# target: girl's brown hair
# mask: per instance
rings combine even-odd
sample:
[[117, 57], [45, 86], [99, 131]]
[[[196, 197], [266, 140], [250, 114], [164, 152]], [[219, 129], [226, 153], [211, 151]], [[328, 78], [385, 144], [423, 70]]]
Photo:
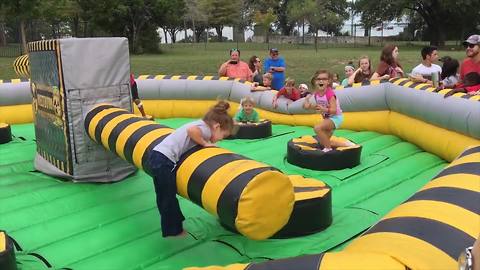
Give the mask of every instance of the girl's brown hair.
[[217, 104], [210, 108], [210, 109], [205, 115], [203, 118], [203, 121], [210, 125], [216, 123], [220, 125], [221, 130], [232, 132], [234, 125], [233, 120], [228, 114], [228, 109], [230, 108], [230, 104], [226, 101], [220, 100]]
[[317, 70], [313, 76], [312, 75], [310, 83], [314, 89], [316, 85], [315, 83], [317, 76], [321, 74], [327, 74], [329, 79], [328, 86], [332, 87], [332, 75], [328, 70], [324, 69], [319, 69], [321, 70]]
[[393, 44], [388, 44], [384, 46], [381, 53], [380, 60], [385, 62], [389, 65], [393, 65], [395, 64], [399, 65], [397, 61], [393, 58], [393, 52], [396, 47], [397, 49], [397, 46]]
[[258, 58], [256, 55], [252, 55], [254, 56], [250, 57], [248, 65], [251, 71], [254, 72], [255, 72], [256, 68], [255, 70], [255, 64]]

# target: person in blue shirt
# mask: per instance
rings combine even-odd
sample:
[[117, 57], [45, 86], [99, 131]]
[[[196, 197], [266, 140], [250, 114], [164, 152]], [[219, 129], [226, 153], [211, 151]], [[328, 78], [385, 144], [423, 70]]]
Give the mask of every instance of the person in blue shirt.
[[276, 90], [280, 90], [284, 85], [285, 77], [285, 73], [286, 65], [284, 59], [279, 57], [279, 53], [277, 48], [273, 48], [271, 49], [270, 50], [270, 58], [267, 58], [264, 63], [264, 72], [273, 74], [272, 87], [272, 89]]

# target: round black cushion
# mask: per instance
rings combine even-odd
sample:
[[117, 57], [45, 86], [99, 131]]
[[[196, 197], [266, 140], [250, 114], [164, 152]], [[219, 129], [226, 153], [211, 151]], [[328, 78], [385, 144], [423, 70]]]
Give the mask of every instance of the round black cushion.
[[3, 144], [11, 141], [12, 139], [11, 129], [10, 125], [4, 123], [0, 123], [0, 144]]
[[314, 170], [338, 170], [348, 168], [352, 168], [356, 166], [360, 163], [362, 145], [357, 145], [349, 147], [342, 147], [334, 149], [328, 152], [322, 152], [323, 147], [318, 142], [318, 138], [310, 136], [304, 136], [302, 137], [293, 139], [288, 142], [287, 149], [287, 160], [289, 163], [297, 166]]
[[0, 269], [5, 270], [15, 270], [17, 269], [15, 253], [14, 247], [13, 243], [6, 233], [4, 231], [0, 231], [0, 237], [5, 244], [5, 245], [0, 247]]
[[271, 121], [267, 120], [264, 120], [257, 123], [240, 123], [235, 125], [239, 128], [235, 135], [230, 136], [233, 139], [255, 139], [268, 137], [272, 135], [272, 128]]

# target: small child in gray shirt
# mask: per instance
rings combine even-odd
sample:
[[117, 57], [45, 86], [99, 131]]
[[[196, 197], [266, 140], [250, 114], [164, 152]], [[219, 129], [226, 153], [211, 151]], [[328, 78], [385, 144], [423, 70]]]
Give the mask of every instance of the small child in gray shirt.
[[165, 138], [164, 140], [154, 147], [149, 156], [148, 160], [153, 178], [155, 189], [157, 206], [161, 216], [162, 237], [182, 235], [187, 234], [183, 229], [183, 220], [185, 219], [181, 211], [176, 195], [177, 191], [175, 166], [183, 154], [197, 145], [208, 147], [230, 135], [234, 125], [232, 118], [226, 113], [229, 108], [229, 103], [220, 100], [216, 105], [209, 110], [202, 120], [198, 120], [187, 124], [179, 128]]

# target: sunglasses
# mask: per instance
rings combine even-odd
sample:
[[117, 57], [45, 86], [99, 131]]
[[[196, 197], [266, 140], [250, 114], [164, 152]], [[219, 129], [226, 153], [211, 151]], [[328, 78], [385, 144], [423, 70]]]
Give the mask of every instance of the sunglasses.
[[467, 48], [473, 48], [478, 44], [472, 44], [468, 43], [470, 44], [464, 44], [464, 47]]

